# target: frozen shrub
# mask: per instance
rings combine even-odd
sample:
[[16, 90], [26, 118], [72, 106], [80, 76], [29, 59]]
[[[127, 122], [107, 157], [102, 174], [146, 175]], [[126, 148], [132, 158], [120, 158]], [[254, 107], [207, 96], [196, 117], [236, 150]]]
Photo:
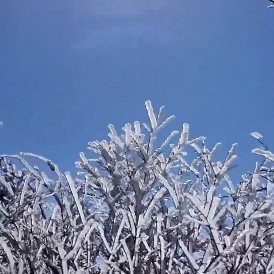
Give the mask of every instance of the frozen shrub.
[[[22, 153], [18, 155], [2, 155], [0, 159], [0, 273], [125, 273], [133, 274], [214, 273], [273, 273], [274, 263], [274, 249], [273, 240], [274, 228], [273, 191], [274, 155], [264, 146], [252, 152], [263, 157], [262, 163], [256, 163], [254, 173], [243, 175], [240, 183], [232, 183], [228, 172], [234, 167], [236, 144], [233, 144], [224, 161], [216, 161], [214, 155], [220, 144], [211, 149], [206, 148], [205, 137], [190, 138], [188, 124], [184, 124], [181, 131], [173, 131], [161, 145], [157, 147], [156, 138], [158, 134], [175, 116], [163, 119], [164, 106], [156, 116], [149, 100], [146, 104], [150, 125], [137, 123], [125, 125], [121, 137], [116, 131], [113, 125], [109, 125], [109, 140], [90, 142], [88, 148], [96, 157], [90, 160], [81, 151], [80, 159], [76, 164], [79, 178], [73, 178], [69, 172], [61, 173], [56, 165], [46, 158], [29, 153]], [[29, 164], [28, 157], [33, 157], [48, 164], [49, 170], [48, 174]], [[262, 144], [262, 136], [256, 132], [251, 135]], [[14, 164], [18, 160], [23, 166], [22, 170], [17, 170]]]

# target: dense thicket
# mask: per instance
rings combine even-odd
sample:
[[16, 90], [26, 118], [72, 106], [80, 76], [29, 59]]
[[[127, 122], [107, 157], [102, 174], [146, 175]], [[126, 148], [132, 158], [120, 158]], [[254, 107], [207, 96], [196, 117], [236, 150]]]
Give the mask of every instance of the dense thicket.
[[[126, 124], [120, 137], [112, 125], [109, 125], [109, 140], [91, 142], [87, 148], [98, 156], [94, 159], [87, 159], [84, 153], [80, 153], [80, 161], [75, 164], [79, 170], [78, 178], [73, 178], [69, 172], [61, 173], [56, 165], [46, 158], [29, 153], [22, 153], [18, 155], [0, 155], [0, 273], [64, 273], [128, 273], [132, 274], [153, 273], [223, 273], [273, 273], [274, 263], [273, 187], [274, 155], [263, 146], [252, 151], [263, 157], [263, 161], [255, 166], [254, 173], [243, 175], [239, 183], [230, 181], [229, 172], [236, 157], [234, 144], [223, 161], [216, 161], [214, 155], [220, 144], [211, 149], [206, 148], [205, 137], [190, 139], [188, 124], [184, 124], [181, 132], [173, 131], [160, 147], [156, 147], [156, 136], [175, 116], [163, 120], [163, 106], [156, 116], [149, 100], [146, 104], [150, 124]], [[30, 156], [48, 164], [48, 171], [42, 171], [29, 163]], [[251, 135], [261, 143], [262, 136], [257, 132]], [[23, 167], [20, 171], [14, 166], [17, 161]]]

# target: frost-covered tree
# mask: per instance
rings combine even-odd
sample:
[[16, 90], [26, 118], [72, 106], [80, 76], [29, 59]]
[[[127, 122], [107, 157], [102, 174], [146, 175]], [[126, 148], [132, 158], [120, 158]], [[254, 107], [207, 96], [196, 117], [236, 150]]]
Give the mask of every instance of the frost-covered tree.
[[[206, 148], [205, 137], [190, 139], [188, 124], [184, 124], [181, 131], [173, 131], [158, 148], [156, 138], [161, 130], [174, 119], [174, 115], [164, 120], [163, 106], [155, 116], [150, 100], [146, 104], [150, 125], [137, 123], [124, 125], [123, 134], [119, 136], [113, 125], [109, 125], [109, 140], [90, 142], [88, 148], [96, 157], [89, 159], [81, 151], [80, 161], [76, 162], [79, 178], [73, 178], [69, 172], [61, 173], [56, 165], [46, 158], [29, 153], [22, 153], [18, 155], [0, 155], [0, 273], [52, 273], [56, 274], [81, 273], [143, 274], [234, 273], [274, 273], [274, 224], [273, 191], [274, 155], [264, 146], [252, 151], [263, 157], [263, 161], [256, 164], [253, 174], [244, 174], [240, 183], [232, 182], [229, 176], [229, 172], [236, 157], [234, 144], [223, 161], [216, 161], [214, 155], [220, 144], [211, 149]], [[48, 175], [30, 163], [31, 156], [48, 164], [49, 170]], [[263, 145], [260, 134], [255, 132], [251, 135]], [[17, 160], [23, 168], [19, 171], [14, 164]]]

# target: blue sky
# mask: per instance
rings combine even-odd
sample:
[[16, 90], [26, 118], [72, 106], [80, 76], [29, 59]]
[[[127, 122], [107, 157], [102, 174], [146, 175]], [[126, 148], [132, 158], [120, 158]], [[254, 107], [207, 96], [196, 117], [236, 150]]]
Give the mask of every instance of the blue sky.
[[40, 154], [57, 163], [62, 171], [75, 171], [74, 162], [78, 160], [80, 151], [86, 151], [88, 141], [107, 139], [108, 130], [107, 125], [111, 123], [119, 130], [125, 123], [137, 121], [148, 122], [144, 102], [151, 99], [155, 110], [165, 104], [167, 115], [175, 114], [176, 120], [166, 130], [180, 130], [183, 123], [189, 123], [191, 137], [206, 136], [208, 145], [212, 147], [216, 142], [223, 142], [222, 150], [225, 154], [233, 142], [239, 143], [238, 151], [240, 167], [237, 172], [252, 170], [254, 159], [251, 155], [251, 149], [257, 147], [257, 143], [249, 134], [254, 131], [260, 132], [268, 146], [274, 151], [274, 127], [273, 120], [274, 82], [273, 71], [274, 65], [273, 36], [274, 10], [266, 9], [267, 1], [249, 0], [226, 1], [212, 0], [204, 1], [176, 0], [66, 0], [52, 1], [21, 0], [17, 1], [4, 1], [0, 10], [1, 57], [0, 68], [0, 120], [5, 124], [0, 130], [0, 153], [17, 153], [24, 151]]

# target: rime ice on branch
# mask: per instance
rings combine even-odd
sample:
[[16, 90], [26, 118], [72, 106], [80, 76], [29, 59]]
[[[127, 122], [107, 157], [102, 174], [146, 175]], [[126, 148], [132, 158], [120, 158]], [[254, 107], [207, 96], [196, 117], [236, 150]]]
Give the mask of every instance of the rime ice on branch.
[[[125, 125], [121, 137], [117, 132], [113, 125], [109, 125], [109, 140], [90, 142], [88, 148], [97, 157], [90, 159], [81, 151], [80, 159], [76, 164], [79, 178], [73, 178], [69, 172], [61, 173], [56, 165], [44, 157], [28, 153], [1, 156], [0, 191], [0, 263], [1, 273], [98, 273], [126, 273], [134, 274], [157, 273], [161, 274], [190, 273], [271, 273], [274, 266], [273, 235], [274, 231], [273, 190], [274, 155], [265, 147], [252, 151], [264, 158], [262, 164], [257, 164], [253, 173], [243, 175], [240, 183], [232, 183], [228, 172], [234, 167], [236, 144], [233, 144], [224, 161], [215, 161], [215, 153], [220, 147], [220, 142], [212, 149], [206, 148], [205, 137], [190, 139], [189, 124], [183, 124], [181, 132], [174, 130], [158, 148], [156, 144], [156, 139], [160, 131], [173, 120], [174, 116], [163, 119], [164, 106], [155, 115], [151, 102], [147, 101], [145, 105], [148, 113], [149, 124], [134, 123]], [[28, 162], [27, 157], [33, 157], [48, 164], [50, 177]], [[18, 172], [12, 162], [17, 160], [25, 167]], [[255, 131], [252, 135], [262, 145], [262, 136]]]

